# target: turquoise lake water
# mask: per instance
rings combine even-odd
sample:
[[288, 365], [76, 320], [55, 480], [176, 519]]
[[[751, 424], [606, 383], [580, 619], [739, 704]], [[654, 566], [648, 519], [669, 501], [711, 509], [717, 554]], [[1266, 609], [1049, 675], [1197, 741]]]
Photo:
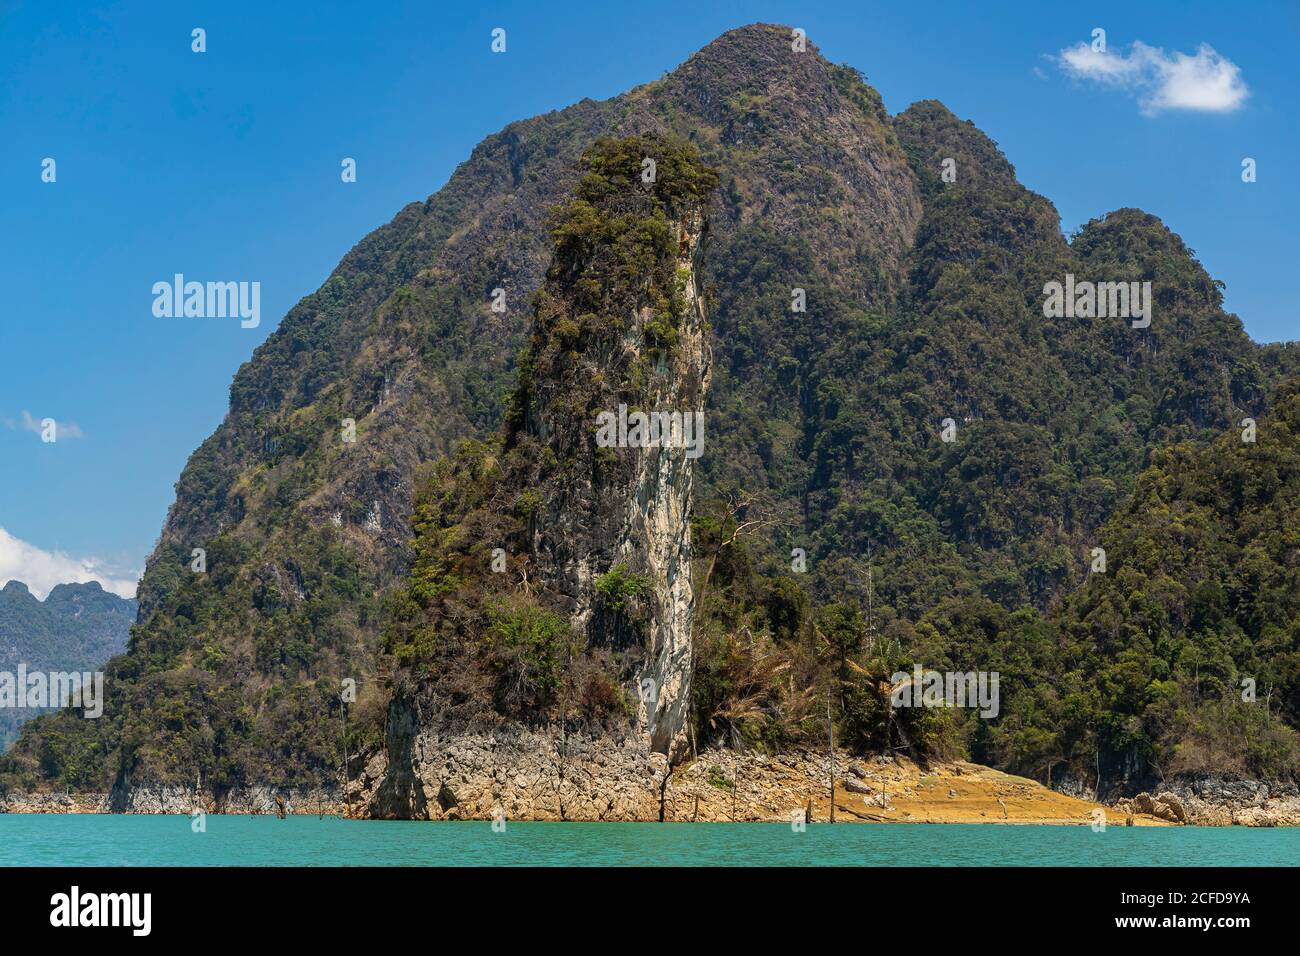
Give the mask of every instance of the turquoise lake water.
[[503, 832], [494, 832], [489, 822], [404, 822], [348, 821], [338, 819], [207, 816], [206, 832], [195, 833], [187, 816], [0, 815], [0, 865], [135, 866], [163, 865], [346, 866], [496, 865], [555, 866], [649, 865], [813, 866], [822, 865], [917, 866], [949, 865], [1208, 866], [1300, 865], [1300, 829], [1110, 827], [1097, 834], [1088, 827], [968, 825], [812, 825], [798, 834], [787, 824], [655, 824], [507, 823]]

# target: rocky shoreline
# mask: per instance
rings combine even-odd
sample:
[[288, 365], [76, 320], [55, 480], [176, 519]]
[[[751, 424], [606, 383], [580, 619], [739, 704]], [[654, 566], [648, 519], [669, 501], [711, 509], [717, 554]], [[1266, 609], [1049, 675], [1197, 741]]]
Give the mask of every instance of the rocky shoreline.
[[1255, 827], [1300, 826], [1300, 790], [1292, 783], [1273, 784], [1252, 780], [1231, 780], [1215, 777], [1177, 779], [1153, 793], [1145, 792], [1116, 802], [1115, 806], [1127, 812], [1149, 814], [1172, 823], [1202, 826], [1240, 826]]
[[[776, 755], [707, 750], [666, 775], [665, 757], [649, 750], [646, 741], [567, 740], [562, 760], [546, 734], [458, 735], [425, 753], [408, 781], [405, 802], [395, 802], [384, 755], [373, 755], [346, 788], [282, 789], [259, 787], [233, 790], [218, 797], [181, 787], [137, 786], [126, 794], [11, 793], [0, 796], [0, 813], [100, 813], [167, 814], [328, 815], [359, 819], [485, 820], [623, 822], [827, 822], [830, 818], [830, 763], [826, 754], [807, 751]], [[1179, 826], [1300, 826], [1300, 794], [1294, 786], [1208, 778], [1182, 781], [1105, 806], [1048, 789], [1037, 782], [962, 761], [918, 765], [905, 757], [855, 757], [842, 753], [835, 756], [835, 822], [1096, 825], [1100, 807], [1109, 826]]]
[[88, 814], [175, 814], [190, 815], [200, 810], [206, 813], [238, 815], [280, 815], [282, 810], [286, 814], [315, 815], [342, 815], [346, 809], [338, 788], [302, 790], [261, 787], [235, 790], [218, 798], [210, 793], [200, 793], [191, 788], [171, 786], [143, 786], [132, 788], [125, 798], [120, 794], [49, 792], [0, 794], [0, 813], [58, 814], [63, 813]]

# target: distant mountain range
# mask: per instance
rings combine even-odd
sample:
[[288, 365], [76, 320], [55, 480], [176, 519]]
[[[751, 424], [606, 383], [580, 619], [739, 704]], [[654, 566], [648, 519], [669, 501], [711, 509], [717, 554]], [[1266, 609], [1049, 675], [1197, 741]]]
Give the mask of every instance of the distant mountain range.
[[[123, 598], [104, 590], [98, 582], [59, 584], [52, 589], [44, 601], [37, 599], [23, 582], [9, 581], [0, 591], [0, 672], [15, 673], [20, 663], [25, 663], [27, 671], [92, 671], [101, 669], [110, 658], [125, 651], [130, 627], [136, 618], [136, 600]], [[24, 721], [44, 711], [24, 708], [0, 708], [0, 748], [7, 748]]]

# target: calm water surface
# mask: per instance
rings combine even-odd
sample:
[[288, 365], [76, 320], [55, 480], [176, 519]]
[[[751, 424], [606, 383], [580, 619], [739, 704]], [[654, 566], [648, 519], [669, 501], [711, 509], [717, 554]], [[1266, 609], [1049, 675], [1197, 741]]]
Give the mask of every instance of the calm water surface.
[[813, 825], [796, 834], [788, 824], [661, 824], [507, 823], [504, 832], [494, 832], [489, 822], [404, 822], [348, 821], [338, 819], [207, 816], [205, 833], [195, 833], [185, 816], [0, 815], [0, 865], [135, 866], [164, 865], [223, 866], [227, 865], [386, 866], [467, 865], [588, 866], [631, 865], [784, 866], [841, 865], [902, 866], [950, 865], [1211, 866], [1300, 865], [1300, 829], [1110, 827], [1098, 834], [1087, 827], [966, 825]]

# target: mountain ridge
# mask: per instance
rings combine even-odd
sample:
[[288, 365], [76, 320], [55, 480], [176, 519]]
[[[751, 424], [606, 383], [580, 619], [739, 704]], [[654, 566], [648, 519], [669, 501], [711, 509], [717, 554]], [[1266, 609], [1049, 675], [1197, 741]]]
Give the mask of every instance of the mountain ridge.
[[[776, 634], [780, 607], [811, 628], [792, 589], [867, 607], [867, 568], [880, 569], [869, 638], [936, 654], [935, 621], [958, 634], [952, 600], [1049, 612], [1086, 578], [1085, 547], [1126, 496], [1155, 446], [1207, 437], [1264, 410], [1266, 392], [1299, 365], [1286, 350], [1255, 347], [1187, 248], [1153, 216], [1117, 209], [1067, 241], [1052, 203], [1018, 184], [1013, 167], [991, 139], [932, 99], [891, 116], [858, 72], [791, 49], [789, 28], [758, 24], [727, 32], [664, 77], [620, 95], [515, 122], [481, 142], [435, 195], [406, 207], [350, 250], [320, 289], [299, 302], [235, 376], [227, 419], [188, 461], [140, 589], [140, 613], [128, 655], [110, 665], [109, 720], [88, 731], [108, 758], [50, 778], [103, 788], [130, 779], [193, 780], [195, 768], [220, 785], [332, 778], [342, 760], [337, 741], [310, 728], [338, 710], [337, 683], [350, 676], [361, 686], [348, 753], [380, 747], [390, 668], [379, 642], [384, 602], [412, 565], [412, 504], [433, 463], [497, 427], [525, 338], [526, 302], [547, 271], [550, 212], [577, 184], [579, 154], [600, 136], [659, 132], [693, 143], [721, 180], [709, 212], [713, 246], [701, 278], [711, 294], [714, 361], [700, 513], [744, 495], [765, 526], [750, 558], [724, 546], [727, 517], [700, 537], [726, 582], [710, 599], [762, 603], [761, 626]], [[1143, 334], [1107, 320], [1051, 320], [1041, 315], [1041, 288], [1073, 269], [1108, 279], [1158, 280], [1158, 320]], [[699, 714], [700, 732], [773, 740], [793, 730]], [[34, 729], [10, 770], [29, 784], [46, 778], [32, 756], [47, 722]], [[807, 585], [773, 577], [796, 547], [808, 554]], [[726, 711], [726, 668], [706, 656], [698, 666], [717, 679], [718, 713]], [[757, 605], [713, 608], [713, 621], [744, 622]], [[205, 550], [206, 571], [189, 571], [195, 547]], [[942, 160], [956, 160], [956, 182], [942, 181]], [[958, 442], [940, 440], [945, 419], [958, 426]], [[172, 701], [182, 717], [164, 718], [157, 700]], [[357, 442], [340, 439], [346, 419], [355, 422]], [[1005, 762], [978, 738], [978, 754]], [[507, 311], [491, 310], [501, 288]], [[807, 312], [791, 309], [802, 289]]]

